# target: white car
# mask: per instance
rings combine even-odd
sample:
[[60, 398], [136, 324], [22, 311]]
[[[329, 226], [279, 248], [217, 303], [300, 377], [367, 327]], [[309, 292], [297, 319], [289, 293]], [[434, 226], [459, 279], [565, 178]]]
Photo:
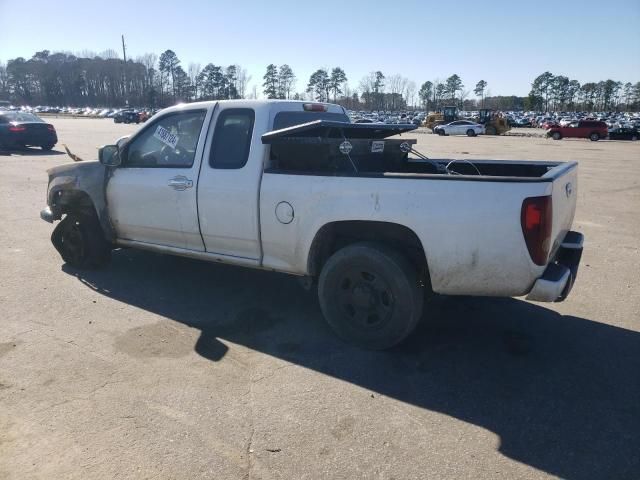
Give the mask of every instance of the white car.
[[449, 123], [437, 126], [433, 129], [433, 133], [441, 135], [461, 135], [474, 136], [485, 133], [485, 127], [481, 124], [466, 120], [458, 120]]

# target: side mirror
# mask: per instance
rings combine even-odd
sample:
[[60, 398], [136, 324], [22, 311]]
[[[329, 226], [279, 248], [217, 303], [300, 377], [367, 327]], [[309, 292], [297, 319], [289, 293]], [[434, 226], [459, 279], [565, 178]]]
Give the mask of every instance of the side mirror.
[[104, 165], [113, 167], [121, 165], [121, 160], [118, 146], [114, 145], [105, 145], [99, 149], [99, 162]]

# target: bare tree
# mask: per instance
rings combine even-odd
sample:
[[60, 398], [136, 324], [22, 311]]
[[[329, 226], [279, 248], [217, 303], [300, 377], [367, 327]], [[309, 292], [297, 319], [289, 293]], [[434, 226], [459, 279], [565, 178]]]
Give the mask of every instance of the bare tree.
[[239, 98], [244, 98], [247, 93], [247, 87], [253, 76], [247, 74], [247, 70], [243, 68], [239, 65], [236, 65], [237, 75], [237, 89]]
[[[119, 53], [116, 50], [112, 49], [107, 49], [99, 54], [98, 56], [103, 59], [107, 60], [112, 59], [119, 59], [120, 57]], [[95, 58], [95, 53], [94, 56]]]
[[9, 94], [8, 81], [8, 77], [7, 73], [6, 66], [3, 62], [0, 62], [0, 99], [4, 99], [8, 98]]
[[200, 73], [202, 69], [200, 63], [190, 63], [188, 66], [188, 75], [193, 91], [193, 99], [199, 99], [200, 85], [199, 79]]
[[415, 100], [416, 90], [416, 83], [412, 81], [408, 81], [406, 86], [405, 93], [405, 97], [407, 105], [408, 106], [414, 107], [416, 104]]

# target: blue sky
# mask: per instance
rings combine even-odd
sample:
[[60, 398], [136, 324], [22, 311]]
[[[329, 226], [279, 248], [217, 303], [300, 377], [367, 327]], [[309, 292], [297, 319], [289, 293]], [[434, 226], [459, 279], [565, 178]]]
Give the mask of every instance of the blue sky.
[[170, 47], [176, 52], [186, 70], [189, 63], [240, 64], [254, 77], [251, 83], [260, 83], [267, 63], [290, 64], [298, 78], [297, 91], [303, 91], [310, 74], [317, 68], [342, 66], [353, 89], [369, 71], [380, 70], [386, 75], [401, 74], [419, 84], [427, 80], [443, 79], [454, 73], [460, 75], [466, 88], [472, 90], [477, 80], [486, 79], [491, 94], [527, 95], [532, 78], [546, 70], [585, 82], [607, 79], [640, 82], [640, 0], [582, 1], [451, 1], [410, 0], [385, 2], [370, 0], [308, 2], [278, 0], [226, 2], [216, 1], [80, 1], [0, 0], [0, 62], [19, 56], [28, 58], [39, 50], [80, 52], [84, 50], [100, 52], [110, 48], [121, 52], [120, 35], [124, 33], [131, 58], [149, 51], [158, 54]]

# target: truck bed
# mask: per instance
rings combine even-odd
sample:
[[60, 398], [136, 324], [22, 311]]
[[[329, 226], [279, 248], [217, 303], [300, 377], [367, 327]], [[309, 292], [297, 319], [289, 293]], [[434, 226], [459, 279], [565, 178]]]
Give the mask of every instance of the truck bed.
[[576, 164], [572, 162], [486, 160], [432, 159], [428, 161], [416, 158], [407, 158], [404, 162], [386, 165], [375, 160], [359, 159], [357, 164], [359, 168], [356, 172], [351, 168], [314, 168], [303, 159], [290, 163], [273, 164], [265, 169], [266, 173], [278, 173], [294, 175], [321, 175], [355, 177], [424, 178], [454, 180], [497, 181], [521, 181], [530, 182], [535, 181], [546, 182], [550, 181], [567, 169]]
[[309, 175], [354, 176], [370, 176], [460, 179], [471, 176], [474, 180], [529, 181], [551, 181], [557, 173], [556, 168], [565, 164], [557, 162], [512, 161], [449, 159], [430, 159], [415, 150], [416, 139], [402, 139], [402, 134], [414, 129], [414, 125], [397, 125], [351, 124], [320, 120], [267, 133], [262, 136], [262, 142], [271, 146], [266, 172]]

